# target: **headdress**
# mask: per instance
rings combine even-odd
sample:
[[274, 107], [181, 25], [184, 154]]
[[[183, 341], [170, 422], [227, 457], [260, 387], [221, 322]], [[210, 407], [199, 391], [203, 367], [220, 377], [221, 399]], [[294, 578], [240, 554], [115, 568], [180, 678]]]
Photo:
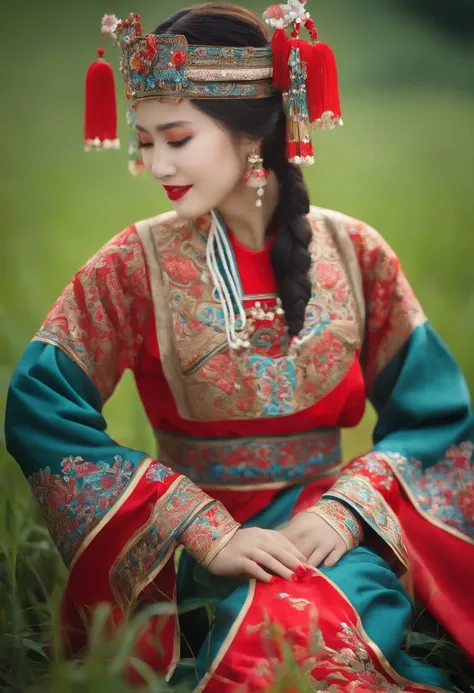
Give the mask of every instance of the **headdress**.
[[[313, 21], [305, 8], [306, 0], [288, 0], [287, 4], [273, 5], [263, 15], [266, 22], [275, 29], [271, 46], [262, 48], [243, 47], [190, 46], [184, 36], [167, 34], [143, 34], [139, 14], [130, 14], [126, 20], [119, 20], [113, 15], [105, 15], [102, 21], [102, 33], [110, 35], [122, 50], [121, 69], [132, 107], [128, 115], [130, 137], [129, 150], [132, 174], [139, 172], [142, 166], [134, 138], [135, 130], [133, 106], [138, 100], [153, 97], [208, 99], [248, 99], [269, 97], [275, 88], [282, 91], [287, 119], [287, 158], [293, 163], [310, 165], [315, 161], [309, 125], [328, 130], [342, 124], [335, 58], [329, 46], [320, 42]], [[86, 151], [119, 148], [113, 71], [103, 58], [103, 50], [99, 49], [98, 60], [90, 66], [86, 80], [86, 100], [84, 145]], [[300, 39], [303, 26], [309, 33], [310, 41]]]

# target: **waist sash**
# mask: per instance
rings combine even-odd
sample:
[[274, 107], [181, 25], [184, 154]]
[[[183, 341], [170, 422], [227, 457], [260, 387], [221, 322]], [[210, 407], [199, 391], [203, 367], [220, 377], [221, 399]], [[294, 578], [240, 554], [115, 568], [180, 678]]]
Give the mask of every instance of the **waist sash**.
[[180, 435], [162, 431], [155, 432], [159, 442], [159, 460], [179, 473], [185, 475], [201, 487], [221, 487], [248, 490], [254, 487], [260, 489], [285, 487], [333, 474], [342, 466], [340, 428], [322, 429], [301, 434], [273, 436], [258, 436], [215, 439], [206, 439]]

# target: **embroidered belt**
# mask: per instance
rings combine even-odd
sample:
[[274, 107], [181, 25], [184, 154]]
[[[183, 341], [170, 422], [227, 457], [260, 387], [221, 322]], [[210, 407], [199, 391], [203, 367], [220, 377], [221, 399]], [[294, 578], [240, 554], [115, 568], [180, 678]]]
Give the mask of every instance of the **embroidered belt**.
[[340, 429], [321, 429], [307, 433], [268, 437], [258, 436], [218, 439], [198, 438], [160, 431], [155, 432], [159, 442], [159, 460], [175, 471], [185, 475], [201, 487], [235, 487], [247, 490], [254, 486], [259, 489], [282, 487], [311, 480], [331, 474], [342, 465]]

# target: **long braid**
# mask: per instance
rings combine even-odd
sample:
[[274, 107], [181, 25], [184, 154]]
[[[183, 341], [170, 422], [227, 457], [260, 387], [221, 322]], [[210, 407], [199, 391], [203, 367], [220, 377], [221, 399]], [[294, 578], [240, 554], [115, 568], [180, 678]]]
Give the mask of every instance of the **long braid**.
[[[276, 92], [271, 97], [260, 100], [193, 100], [194, 104], [205, 113], [224, 123], [235, 136], [249, 135], [262, 141], [262, 154], [266, 168], [274, 170], [280, 185], [279, 203], [273, 221], [277, 223], [279, 230], [271, 249], [271, 260], [290, 335], [298, 335], [303, 326], [306, 306], [311, 296], [311, 284], [309, 276], [311, 258], [308, 248], [311, 238], [311, 231], [307, 215], [309, 211], [309, 196], [300, 169], [288, 162], [285, 155], [286, 141], [286, 117], [283, 109], [281, 92]], [[269, 46], [266, 26], [256, 15], [230, 3], [211, 3], [182, 10], [155, 29], [156, 33], [172, 33], [185, 35], [190, 44], [198, 45]]]
[[309, 195], [300, 169], [287, 161], [285, 154], [286, 130], [286, 117], [282, 109], [274, 137], [264, 143], [262, 150], [265, 166], [274, 170], [280, 184], [280, 201], [274, 217], [279, 229], [275, 240], [271, 248], [271, 260], [277, 283], [278, 293], [281, 300], [290, 335], [298, 335], [303, 327], [306, 307], [311, 295], [312, 288], [309, 273], [311, 265], [311, 256], [308, 249], [312, 235], [307, 215], [310, 207]]

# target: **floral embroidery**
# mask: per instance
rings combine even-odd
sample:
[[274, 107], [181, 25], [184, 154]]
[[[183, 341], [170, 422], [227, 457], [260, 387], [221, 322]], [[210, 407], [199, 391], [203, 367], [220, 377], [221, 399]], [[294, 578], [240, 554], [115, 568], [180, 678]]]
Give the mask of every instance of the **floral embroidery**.
[[[376, 654], [360, 629], [356, 614], [344, 598], [336, 595], [323, 576], [308, 571], [294, 591], [310, 599], [285, 592], [272, 593], [271, 587], [265, 586], [265, 594], [261, 591], [256, 604], [252, 606], [241, 633], [237, 637], [237, 653], [241, 647], [247, 657], [252, 656], [256, 664], [247, 672], [248, 690], [273, 690], [276, 683], [292, 679], [291, 673], [297, 665], [301, 683], [305, 683], [305, 689], [333, 693], [364, 693], [371, 691], [398, 693], [413, 689], [406, 679], [402, 688], [395, 682], [379, 661]], [[216, 673], [226, 675], [226, 659]], [[288, 688], [281, 688], [289, 693], [297, 690], [288, 683]], [[236, 656], [231, 647], [230, 656]], [[341, 621], [334, 613], [341, 614]], [[328, 599], [333, 607], [327, 606]]]
[[113, 465], [103, 461], [89, 462], [80, 457], [71, 456], [61, 461], [61, 474], [51, 473], [50, 467], [46, 467], [28, 478], [33, 492], [39, 502], [49, 530], [55, 543], [58, 547], [65, 562], [68, 566], [78, 548], [85, 538], [113, 506], [121, 495], [134, 473], [134, 464], [115, 455]]
[[187, 478], [178, 476], [177, 481], [156, 501], [148, 521], [130, 540], [111, 571], [111, 582], [117, 598], [122, 604], [136, 597], [148, 581], [149, 577], [160, 565], [168, 553], [179, 541], [191, 549], [194, 555], [204, 557], [215, 542], [233, 527], [237, 525], [219, 502], [213, 500]]
[[52, 308], [34, 339], [56, 345], [78, 364], [93, 380], [104, 402], [111, 395], [123, 371], [128, 368], [134, 370], [139, 350], [143, 342], [145, 325], [152, 310], [150, 291], [142, 247], [133, 227], [129, 227], [113, 239], [78, 271]]
[[249, 365], [256, 377], [257, 387], [257, 397], [262, 401], [261, 410], [262, 416], [281, 416], [293, 413], [294, 390], [296, 386], [296, 369], [294, 360], [286, 358], [274, 359], [256, 354], [250, 354], [248, 359]]
[[307, 511], [321, 516], [343, 539], [349, 551], [359, 545], [363, 537], [363, 528], [361, 523], [353, 513], [340, 502], [327, 499], [321, 499], [318, 503]]
[[474, 537], [474, 462], [472, 458], [474, 444], [468, 440], [448, 449], [442, 459], [430, 467], [418, 460], [413, 458], [409, 460], [400, 454], [390, 453], [386, 454], [400, 473], [417, 505], [426, 513], [470, 537]]
[[158, 462], [153, 461], [148, 469], [146, 473], [146, 479], [150, 482], [158, 482], [162, 483], [167, 477], [175, 475], [174, 471], [168, 467]]
[[403, 565], [408, 566], [407, 553], [404, 544], [400, 526], [397, 518], [379, 491], [374, 488], [368, 479], [361, 476], [343, 473], [327, 493], [323, 494], [322, 499], [329, 498], [339, 499], [347, 503], [389, 546]]
[[160, 450], [160, 459], [177, 472], [183, 474], [201, 486], [214, 486], [260, 484], [280, 482], [292, 483], [300, 482], [328, 474], [341, 463], [340, 433], [339, 429], [328, 429], [297, 435], [268, 438], [261, 437], [208, 440], [203, 440], [175, 435], [165, 432], [157, 432]]
[[388, 679], [385, 674], [377, 670], [371, 657], [364, 643], [356, 629], [347, 623], [341, 622], [341, 630], [337, 635], [342, 642], [343, 647], [336, 650], [323, 645], [326, 656], [323, 661], [325, 672], [325, 679], [332, 684], [328, 690], [335, 693], [364, 693], [368, 691], [384, 691], [388, 693], [401, 693], [406, 690]]
[[377, 231], [357, 220], [346, 218], [346, 226], [356, 251], [362, 272], [364, 293], [368, 308], [366, 328], [367, 340], [365, 357], [366, 371], [366, 381], [370, 387], [376, 377], [398, 352], [416, 328], [426, 322], [426, 317], [401, 268], [399, 260], [390, 246]]
[[[197, 420], [229, 420], [288, 415], [304, 410], [319, 401], [342, 381], [356, 358], [361, 339], [356, 298], [349, 277], [349, 272], [332, 230], [318, 211], [309, 216], [313, 232], [313, 240], [310, 248], [313, 259], [313, 292], [307, 308], [301, 338], [311, 337], [300, 347], [297, 360], [288, 356], [289, 340], [285, 320], [254, 319], [250, 350], [230, 351], [227, 342], [222, 309], [208, 275], [205, 253], [211, 215], [205, 215], [192, 224], [174, 215], [167, 215], [145, 223], [140, 232], [150, 260], [159, 262], [160, 270], [151, 270], [153, 275], [155, 314], [161, 316], [157, 323], [157, 336], [161, 354], [173, 354], [169, 367], [164, 369], [181, 416]], [[265, 309], [271, 311], [275, 306], [275, 299], [265, 299]], [[253, 304], [244, 296], [246, 310], [251, 311]]]
[[223, 537], [227, 537], [231, 531], [238, 529], [239, 525], [228, 512], [222, 504], [214, 500], [209, 506], [200, 511], [195, 518], [181, 535], [181, 543], [186, 546], [187, 551], [197, 560], [205, 565], [209, 564], [211, 553], [213, 558], [217, 552], [213, 549]]
[[396, 483], [395, 477], [388, 464], [384, 453], [374, 452], [365, 454], [361, 457], [355, 459], [345, 466], [343, 472], [345, 473], [360, 474], [367, 477], [376, 488], [383, 488], [389, 492]]

